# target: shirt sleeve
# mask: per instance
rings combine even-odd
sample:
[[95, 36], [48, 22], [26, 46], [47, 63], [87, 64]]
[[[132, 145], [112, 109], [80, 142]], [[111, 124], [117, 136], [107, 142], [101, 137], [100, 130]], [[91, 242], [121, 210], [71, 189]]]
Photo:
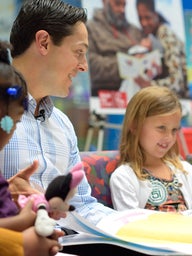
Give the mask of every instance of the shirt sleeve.
[[23, 239], [22, 234], [21, 232], [17, 232], [6, 229], [0, 228], [0, 249], [1, 255], [6, 256], [24, 256], [23, 243]]
[[139, 184], [135, 175], [134, 174], [132, 169], [126, 166], [122, 165], [121, 164], [112, 174], [110, 180], [110, 184], [111, 196], [114, 208], [119, 211], [121, 211], [129, 209], [139, 208]]

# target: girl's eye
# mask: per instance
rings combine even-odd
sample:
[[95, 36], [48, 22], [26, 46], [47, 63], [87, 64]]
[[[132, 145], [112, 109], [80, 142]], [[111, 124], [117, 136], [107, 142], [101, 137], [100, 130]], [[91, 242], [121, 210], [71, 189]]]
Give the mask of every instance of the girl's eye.
[[159, 126], [158, 129], [162, 131], [165, 131], [166, 129], [166, 127], [164, 126]]
[[181, 129], [179, 128], [175, 128], [172, 130], [173, 134], [175, 134]]

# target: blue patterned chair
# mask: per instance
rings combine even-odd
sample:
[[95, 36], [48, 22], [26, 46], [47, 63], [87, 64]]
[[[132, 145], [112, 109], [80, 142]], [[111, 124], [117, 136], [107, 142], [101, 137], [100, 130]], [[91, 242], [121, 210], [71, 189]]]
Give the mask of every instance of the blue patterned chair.
[[86, 176], [90, 185], [92, 189], [92, 195], [98, 199], [98, 201], [107, 206], [113, 208], [111, 199], [111, 195], [109, 185], [109, 180], [110, 176], [114, 170], [115, 170], [118, 165], [119, 155], [118, 151], [85, 151], [84, 152], [80, 152], [81, 159], [83, 164]]

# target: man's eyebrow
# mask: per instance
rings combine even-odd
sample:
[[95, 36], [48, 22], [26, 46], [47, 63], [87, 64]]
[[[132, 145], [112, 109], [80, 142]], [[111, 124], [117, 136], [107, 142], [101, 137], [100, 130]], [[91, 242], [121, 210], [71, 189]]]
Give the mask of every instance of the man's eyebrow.
[[84, 46], [87, 50], [89, 48], [88, 44], [83, 42], [79, 43], [79, 45]]

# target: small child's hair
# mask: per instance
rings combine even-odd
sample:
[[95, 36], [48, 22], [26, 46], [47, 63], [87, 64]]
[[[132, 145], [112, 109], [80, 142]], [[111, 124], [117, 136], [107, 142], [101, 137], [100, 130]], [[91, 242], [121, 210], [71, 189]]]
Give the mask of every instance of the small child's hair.
[[10, 44], [9, 44], [6, 42], [0, 42], [0, 61], [2, 62], [10, 65], [9, 51], [11, 47]]
[[[6, 42], [0, 41], [0, 101], [4, 101], [8, 105], [9, 101], [12, 100], [17, 100], [22, 106], [23, 104], [24, 109], [27, 110], [28, 103], [27, 98], [27, 88], [25, 80], [21, 74], [11, 65], [11, 62], [9, 56], [9, 51], [11, 48], [10, 44]], [[11, 88], [8, 92], [7, 88]], [[14, 91], [16, 93], [11, 93]], [[14, 90], [11, 89], [13, 88]]]
[[[145, 178], [142, 168], [145, 158], [143, 151], [139, 144], [139, 135], [141, 131], [144, 122], [147, 117], [152, 116], [158, 115], [162, 115], [177, 111], [179, 108], [182, 116], [182, 109], [180, 101], [175, 92], [166, 87], [154, 86], [150, 86], [142, 89], [133, 96], [128, 103], [123, 123], [123, 127], [121, 136], [120, 147], [120, 164], [124, 164], [129, 163], [134, 170], [136, 174], [140, 179]], [[168, 161], [178, 168], [183, 169], [180, 163], [179, 147], [177, 141], [176, 142], [163, 158], [164, 161]], [[132, 129], [134, 127], [136, 127], [136, 131], [133, 134]]]

